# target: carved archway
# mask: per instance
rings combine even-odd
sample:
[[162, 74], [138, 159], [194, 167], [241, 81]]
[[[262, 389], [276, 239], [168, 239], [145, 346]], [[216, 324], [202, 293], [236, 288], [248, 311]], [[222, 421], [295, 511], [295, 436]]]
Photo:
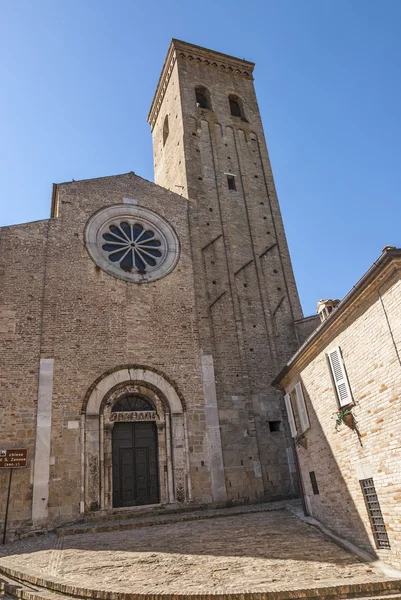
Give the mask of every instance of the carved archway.
[[189, 468], [188, 445], [185, 408], [176, 386], [158, 371], [140, 366], [124, 366], [112, 370], [97, 379], [90, 387], [84, 399], [81, 421], [81, 512], [108, 509], [112, 508], [112, 473], [111, 444], [113, 424], [111, 408], [119, 398], [127, 394], [138, 394], [148, 398], [155, 408], [159, 454], [159, 486], [161, 503], [185, 502], [191, 500], [191, 488]]

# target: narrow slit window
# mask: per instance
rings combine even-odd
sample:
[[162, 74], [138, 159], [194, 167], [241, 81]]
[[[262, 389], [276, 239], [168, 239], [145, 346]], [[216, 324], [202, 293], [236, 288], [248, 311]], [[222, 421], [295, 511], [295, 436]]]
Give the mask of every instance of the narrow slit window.
[[309, 471], [310, 479], [311, 483], [314, 496], [315, 495], [319, 495], [319, 489], [317, 483], [316, 476], [314, 471], [310, 472]]
[[372, 478], [367, 478], [369, 479], [360, 480], [361, 487], [370, 521], [375, 541], [377, 548], [391, 548], [379, 502], [375, 488], [374, 483]]
[[236, 191], [237, 188], [236, 187], [235, 176], [231, 175], [227, 175], [227, 179], [228, 187], [229, 190]]
[[163, 127], [163, 146], [164, 146], [167, 140], [169, 133], [169, 126], [168, 115], [166, 115], [164, 120]]

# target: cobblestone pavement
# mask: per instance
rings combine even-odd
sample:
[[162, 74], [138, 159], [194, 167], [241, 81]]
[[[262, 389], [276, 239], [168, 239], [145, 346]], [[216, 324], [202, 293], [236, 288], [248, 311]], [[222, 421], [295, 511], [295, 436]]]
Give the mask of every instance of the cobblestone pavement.
[[123, 531], [84, 534], [59, 538], [52, 534], [38, 538], [19, 541], [4, 547], [0, 561], [2, 565], [43, 576], [53, 576], [66, 582], [84, 587], [122, 592], [155, 593], [229, 593], [251, 591], [273, 591], [356, 583], [382, 582], [385, 577], [370, 566], [328, 540], [318, 531], [300, 520], [289, 512], [282, 510], [274, 512], [265, 512], [188, 522], [174, 523]]

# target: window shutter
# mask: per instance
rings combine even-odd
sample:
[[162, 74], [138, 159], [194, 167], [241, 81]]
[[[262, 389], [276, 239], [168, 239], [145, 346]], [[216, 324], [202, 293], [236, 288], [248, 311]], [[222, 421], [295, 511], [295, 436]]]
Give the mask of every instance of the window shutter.
[[301, 433], [305, 432], [310, 426], [308, 415], [304, 398], [301, 382], [298, 382], [295, 387], [296, 397], [296, 401], [298, 412], [301, 428]]
[[328, 356], [329, 361], [337, 394], [340, 407], [345, 406], [352, 402], [353, 400], [349, 384], [341, 354], [340, 347], [336, 347], [329, 351]]
[[292, 407], [291, 401], [290, 394], [287, 393], [284, 398], [290, 428], [291, 434], [293, 438], [297, 436], [297, 431], [294, 417]]

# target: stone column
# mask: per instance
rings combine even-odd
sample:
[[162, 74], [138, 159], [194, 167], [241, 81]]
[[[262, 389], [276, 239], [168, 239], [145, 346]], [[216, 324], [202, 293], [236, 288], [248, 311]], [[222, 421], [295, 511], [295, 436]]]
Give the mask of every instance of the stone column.
[[100, 444], [99, 427], [99, 415], [87, 415], [86, 418], [86, 465], [85, 490], [86, 488], [85, 499], [85, 509], [91, 511], [99, 510], [100, 506], [100, 499], [99, 494], [100, 482], [99, 478], [100, 474], [100, 465], [99, 448]]
[[40, 359], [36, 432], [35, 455], [33, 481], [32, 520], [46, 518], [48, 515], [50, 464], [51, 438], [52, 410], [53, 375], [54, 367], [54, 359]]

